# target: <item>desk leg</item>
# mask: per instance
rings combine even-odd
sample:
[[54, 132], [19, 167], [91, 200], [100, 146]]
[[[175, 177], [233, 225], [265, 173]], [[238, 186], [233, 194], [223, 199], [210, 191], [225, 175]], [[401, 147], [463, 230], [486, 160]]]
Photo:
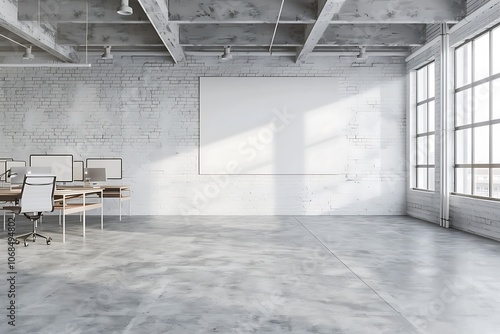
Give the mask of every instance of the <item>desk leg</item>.
[[3, 211], [3, 231], [5, 231], [6, 227], [6, 213], [7, 212]]
[[101, 191], [101, 230], [103, 230], [103, 206], [104, 208], [103, 199], [104, 201], [103, 191]]
[[121, 222], [122, 218], [122, 191], [120, 188], [119, 195], [119, 219]]
[[63, 243], [65, 243], [65, 215], [66, 217], [65, 211], [66, 203], [65, 196], [63, 196], [63, 202], [62, 215], [62, 219], [63, 239]]
[[85, 239], [85, 227], [86, 219], [85, 200], [86, 196], [84, 193], [83, 198], [83, 209], [84, 207], [83, 214], [83, 224], [82, 222], [83, 230], [83, 236]]

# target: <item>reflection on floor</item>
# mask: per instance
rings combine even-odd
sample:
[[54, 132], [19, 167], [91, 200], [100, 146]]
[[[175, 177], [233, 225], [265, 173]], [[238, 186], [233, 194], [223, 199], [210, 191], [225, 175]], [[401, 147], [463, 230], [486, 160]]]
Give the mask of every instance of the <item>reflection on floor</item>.
[[[50, 247], [40, 241], [25, 248], [20, 244], [16, 250], [16, 328], [7, 325], [8, 286], [6, 256], [2, 255], [1, 304], [1, 333], [337, 333], [497, 333], [500, 326], [500, 274], [500, 243], [452, 230], [447, 230], [408, 217], [334, 216], [327, 217], [281, 216], [127, 217], [120, 223], [116, 217], [105, 217], [105, 229], [101, 232], [97, 216], [88, 218], [86, 239], [81, 238], [81, 226], [74, 215], [68, 225], [67, 242], [63, 245], [59, 226], [53, 217], [47, 217], [40, 231], [54, 237]], [[30, 225], [18, 217], [18, 233], [28, 229]], [[6, 232], [1, 232], [2, 253], [6, 255]]]

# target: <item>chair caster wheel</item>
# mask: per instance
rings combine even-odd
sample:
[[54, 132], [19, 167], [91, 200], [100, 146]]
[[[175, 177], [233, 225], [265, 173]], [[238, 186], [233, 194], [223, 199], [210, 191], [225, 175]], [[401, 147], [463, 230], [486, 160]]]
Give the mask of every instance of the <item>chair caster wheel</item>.
[[49, 238], [46, 240], [47, 245], [50, 245], [52, 240], [53, 239]]
[[19, 242], [21, 241], [17, 240], [14, 242], [18, 245], [21, 243]]
[[26, 247], [30, 246], [29, 245], [25, 240], [24, 245]]

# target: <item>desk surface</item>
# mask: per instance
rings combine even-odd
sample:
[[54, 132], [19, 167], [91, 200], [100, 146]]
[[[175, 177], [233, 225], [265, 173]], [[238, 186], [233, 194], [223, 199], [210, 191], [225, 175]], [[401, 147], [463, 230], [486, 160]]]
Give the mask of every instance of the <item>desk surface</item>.
[[76, 190], [83, 189], [102, 189], [104, 190], [102, 191], [119, 189], [124, 190], [128, 189], [131, 187], [128, 185], [101, 185], [93, 187], [77, 186], [57, 186], [56, 189], [63, 190], [71, 190], [78, 189]]
[[[100, 193], [104, 188], [88, 188], [78, 187], [80, 188], [62, 189], [56, 189], [54, 192], [54, 197], [62, 197], [74, 195], [84, 195], [94, 193]], [[0, 188], [0, 201], [12, 201], [20, 198], [22, 189], [20, 188], [11, 189], [9, 188]]]

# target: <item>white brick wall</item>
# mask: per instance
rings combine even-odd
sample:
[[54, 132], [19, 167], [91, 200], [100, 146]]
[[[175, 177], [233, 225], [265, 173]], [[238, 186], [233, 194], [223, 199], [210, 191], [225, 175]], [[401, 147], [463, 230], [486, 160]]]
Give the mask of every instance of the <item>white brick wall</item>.
[[450, 201], [451, 210], [450, 211], [450, 218], [452, 223], [452, 227], [472, 233], [494, 239], [500, 240], [500, 203], [492, 201], [476, 199], [458, 196], [451, 196]]
[[[0, 75], [0, 142], [0, 155], [27, 160], [30, 153], [72, 153], [77, 161], [90, 157], [123, 157], [124, 183], [133, 185], [133, 214], [328, 214], [404, 214], [406, 210], [405, 185], [405, 101], [404, 60], [400, 58], [373, 58], [364, 63], [357, 63], [354, 58], [314, 58], [304, 65], [297, 65], [291, 59], [265, 57], [239, 58], [223, 63], [214, 58], [188, 58], [185, 64], [172, 65], [160, 58], [116, 58], [114, 62], [97, 60], [90, 69], [39, 68], [3, 69]], [[349, 129], [349, 140], [365, 148], [365, 154], [350, 162], [349, 174], [332, 176], [316, 175], [267, 176], [237, 175], [216, 177], [198, 174], [198, 140], [199, 124], [198, 81], [200, 76], [333, 76], [339, 78], [340, 96], [354, 100], [347, 112], [360, 116], [367, 113], [378, 113], [385, 125], [378, 136], [366, 136], [354, 120]], [[117, 203], [107, 204], [107, 214], [117, 214]], [[365, 100], [362, 95], [368, 92], [371, 99]]]

